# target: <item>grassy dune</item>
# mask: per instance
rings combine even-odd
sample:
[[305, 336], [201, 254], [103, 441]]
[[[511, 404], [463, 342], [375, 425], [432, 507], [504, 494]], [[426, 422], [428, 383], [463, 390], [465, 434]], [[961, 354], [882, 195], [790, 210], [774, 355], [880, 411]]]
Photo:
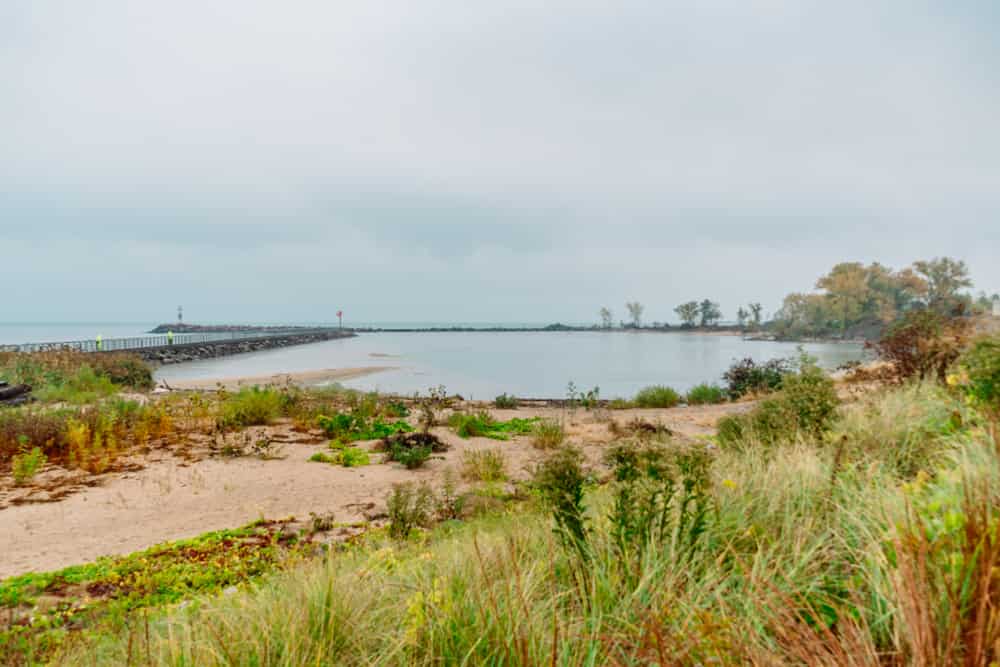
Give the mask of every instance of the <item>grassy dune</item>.
[[[161, 665], [446, 664], [560, 665], [733, 664], [943, 664], [996, 657], [997, 538], [1000, 465], [989, 421], [958, 394], [927, 383], [882, 392], [843, 409], [825, 433], [762, 443], [749, 438], [736, 447], [704, 451], [705, 468], [677, 466], [692, 446], [672, 442], [632, 444], [639, 451], [656, 448], [674, 485], [674, 503], [664, 509], [660, 528], [623, 538], [621, 513], [627, 474], [607, 486], [585, 485], [582, 540], [575, 540], [553, 519], [543, 491], [503, 514], [465, 523], [449, 522], [400, 543], [375, 536], [361, 546], [258, 582], [240, 594], [213, 598], [119, 634], [104, 636], [78, 653], [60, 658], [64, 664], [123, 664], [145, 660]], [[649, 494], [653, 478], [640, 474], [630, 492]]]

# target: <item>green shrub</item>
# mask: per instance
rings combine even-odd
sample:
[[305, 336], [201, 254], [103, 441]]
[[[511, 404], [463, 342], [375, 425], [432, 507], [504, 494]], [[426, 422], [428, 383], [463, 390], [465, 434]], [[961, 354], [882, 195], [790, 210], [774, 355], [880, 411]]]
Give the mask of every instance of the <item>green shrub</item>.
[[35, 475], [47, 462], [47, 458], [40, 447], [35, 447], [28, 451], [23, 451], [12, 458], [12, 472], [16, 485], [22, 485], [30, 481]]
[[405, 447], [397, 445], [390, 450], [390, 455], [389, 460], [395, 461], [401, 463], [408, 469], [415, 469], [420, 467], [430, 458], [432, 451], [431, 447], [421, 445], [410, 447]]
[[433, 491], [427, 483], [422, 483], [418, 486], [409, 482], [394, 485], [392, 491], [387, 499], [387, 512], [389, 516], [389, 535], [396, 539], [406, 539], [416, 527], [429, 527], [433, 517], [436, 501]]
[[963, 353], [959, 360], [960, 376], [949, 376], [949, 384], [962, 383], [968, 396], [976, 403], [994, 412], [1000, 412], [1000, 336], [976, 339], [967, 351]]
[[370, 464], [370, 454], [366, 450], [356, 447], [346, 447], [339, 451], [339, 463], [345, 467], [360, 467]]
[[499, 482], [507, 479], [507, 460], [502, 450], [497, 448], [493, 449], [467, 450], [462, 455], [462, 473], [465, 478], [471, 481], [492, 482]]
[[833, 381], [819, 368], [809, 364], [798, 374], [786, 375], [783, 380], [784, 389], [768, 399], [760, 401], [754, 409], [745, 414], [725, 417], [717, 424], [717, 437], [720, 444], [731, 447], [740, 447], [754, 442], [768, 446], [793, 441], [801, 434], [819, 439], [833, 424], [839, 403]]
[[753, 359], [749, 357], [733, 364], [723, 375], [723, 379], [727, 382], [727, 391], [731, 399], [735, 400], [751, 393], [767, 393], [779, 390], [782, 385], [783, 378], [794, 371], [794, 363], [788, 359], [773, 359], [758, 365]]
[[542, 449], [553, 449], [561, 445], [564, 441], [566, 436], [564, 428], [561, 422], [551, 419], [546, 419], [537, 423], [533, 431], [532, 444], [535, 448]]
[[686, 402], [690, 405], [716, 404], [725, 402], [727, 398], [725, 390], [716, 385], [704, 383], [696, 386], [689, 390], [686, 397]]
[[316, 452], [309, 457], [308, 462], [314, 462], [332, 464], [336, 463], [336, 458], [324, 452]]
[[657, 385], [644, 388], [637, 393], [633, 401], [636, 406], [640, 408], [670, 408], [674, 407], [680, 403], [681, 399], [680, 395], [673, 389], [666, 386]]
[[495, 398], [494, 405], [497, 409], [516, 409], [519, 404], [518, 400], [515, 396], [504, 393]]
[[813, 364], [808, 363], [803, 365], [798, 373], [785, 376], [782, 385], [781, 400], [785, 402], [794, 414], [799, 429], [814, 437], [818, 437], [830, 428], [836, 416], [837, 409], [840, 403], [833, 380], [821, 369]]

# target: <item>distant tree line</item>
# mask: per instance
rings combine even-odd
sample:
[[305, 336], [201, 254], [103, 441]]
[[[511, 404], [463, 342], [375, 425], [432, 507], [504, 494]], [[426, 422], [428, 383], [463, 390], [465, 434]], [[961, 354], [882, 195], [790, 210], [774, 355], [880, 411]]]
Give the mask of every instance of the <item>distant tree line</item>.
[[[807, 293], [797, 292], [786, 295], [781, 308], [770, 322], [765, 322], [762, 303], [754, 302], [736, 309], [736, 325], [743, 330], [768, 330], [780, 337], [877, 337], [884, 328], [913, 310], [929, 310], [945, 317], [952, 317], [991, 311], [995, 300], [1000, 300], [1000, 295], [982, 292], [975, 298], [967, 290], [973, 286], [966, 263], [946, 256], [917, 262], [898, 271], [879, 263], [842, 262], [816, 281], [816, 291]], [[673, 309], [681, 322], [681, 329], [718, 327], [723, 317], [720, 303], [707, 298], [681, 303]], [[642, 329], [645, 306], [636, 300], [624, 304], [628, 319], [617, 323], [623, 329]], [[615, 327], [614, 313], [607, 306], [599, 310], [600, 328], [611, 329]], [[667, 327], [656, 321], [654, 328]]]
[[815, 293], [789, 293], [771, 325], [776, 334], [787, 337], [810, 336], [871, 337], [912, 310], [926, 309], [947, 317], [959, 316], [989, 309], [993, 303], [985, 293], [974, 299], [966, 290], [973, 287], [965, 261], [943, 257], [917, 262], [898, 271], [876, 262], [868, 265], [857, 262], [839, 263], [817, 280]]

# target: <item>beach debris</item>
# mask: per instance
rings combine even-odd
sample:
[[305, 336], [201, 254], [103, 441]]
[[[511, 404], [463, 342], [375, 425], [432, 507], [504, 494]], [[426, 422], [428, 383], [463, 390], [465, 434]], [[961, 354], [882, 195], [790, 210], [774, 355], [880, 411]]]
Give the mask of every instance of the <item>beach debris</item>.
[[26, 384], [10, 385], [4, 381], [0, 381], [0, 405], [7, 406], [11, 406], [23, 404], [34, 400], [31, 395], [32, 387]]

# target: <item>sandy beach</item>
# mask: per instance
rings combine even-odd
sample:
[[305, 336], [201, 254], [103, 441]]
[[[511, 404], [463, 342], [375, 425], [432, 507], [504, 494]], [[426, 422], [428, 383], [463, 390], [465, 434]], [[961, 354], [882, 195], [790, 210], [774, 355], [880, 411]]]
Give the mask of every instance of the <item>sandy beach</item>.
[[[519, 436], [503, 442], [482, 438], [463, 439], [444, 426], [432, 430], [451, 449], [434, 457], [420, 470], [407, 470], [398, 464], [377, 463], [355, 469], [308, 462], [313, 453], [326, 450], [326, 439], [317, 433], [297, 433], [287, 419], [272, 425], [247, 429], [255, 437], [267, 436], [283, 446], [279, 459], [261, 460], [254, 458], [223, 459], [206, 457], [182, 458], [165, 449], [155, 450], [134, 471], [101, 475], [66, 497], [47, 503], [40, 487], [15, 487], [8, 478], [0, 481], [0, 532], [6, 539], [0, 565], [0, 578], [36, 571], [45, 571], [91, 561], [100, 556], [127, 554], [164, 541], [192, 537], [211, 530], [237, 527], [260, 518], [307, 517], [310, 512], [332, 512], [340, 522], [363, 521], [384, 513], [384, 500], [394, 483], [425, 480], [439, 486], [447, 470], [459, 470], [465, 450], [502, 448], [513, 480], [530, 478], [530, 468], [547, 454], [532, 447], [529, 436]], [[608, 444], [616, 438], [610, 426], [612, 420], [620, 426], [637, 419], [666, 426], [683, 438], [712, 433], [719, 417], [748, 409], [751, 404], [727, 404], [709, 406], [623, 410], [601, 417], [601, 413], [578, 410], [569, 413], [556, 408], [528, 408], [491, 411], [499, 419], [535, 417], [566, 420], [568, 441], [581, 449], [593, 466], [599, 466]], [[208, 436], [191, 436], [193, 446], [205, 446]], [[370, 450], [374, 442], [356, 444]], [[42, 473], [38, 481], [44, 482], [50, 473]]]

